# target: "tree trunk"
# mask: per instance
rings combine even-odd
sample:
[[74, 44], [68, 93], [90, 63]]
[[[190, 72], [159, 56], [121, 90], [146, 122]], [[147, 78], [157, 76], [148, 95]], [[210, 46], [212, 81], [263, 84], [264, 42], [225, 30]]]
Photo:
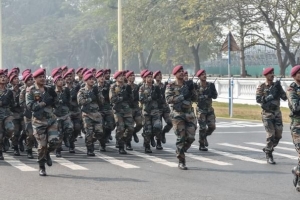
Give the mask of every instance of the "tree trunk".
[[247, 73], [246, 75], [245, 64], [245, 54], [244, 50], [245, 52], [244, 45], [244, 27], [243, 23], [240, 23], [240, 42], [241, 40], [240, 45], [240, 73], [241, 77], [246, 77]]
[[199, 53], [199, 48], [200, 44], [198, 44], [196, 48], [194, 45], [189, 48], [191, 49], [194, 59], [194, 74], [196, 74], [199, 69], [200, 71], [200, 60], [199, 55], [198, 51]]
[[143, 52], [139, 52], [138, 54], [139, 66], [141, 72], [143, 69], [147, 69], [147, 68], [145, 64], [145, 60]]
[[283, 76], [285, 75], [285, 65], [284, 65], [281, 53], [281, 47], [279, 42], [277, 42], [276, 45], [276, 50], [277, 58], [280, 69], [280, 75]]
[[154, 52], [154, 49], [152, 48], [148, 55], [146, 63], [146, 67], [149, 68], [150, 63]]

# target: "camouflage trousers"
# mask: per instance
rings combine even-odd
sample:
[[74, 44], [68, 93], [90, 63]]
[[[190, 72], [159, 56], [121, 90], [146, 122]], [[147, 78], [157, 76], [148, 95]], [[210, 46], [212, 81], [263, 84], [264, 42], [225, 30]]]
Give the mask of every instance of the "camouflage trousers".
[[25, 125], [24, 130], [26, 134], [26, 138], [25, 142], [27, 150], [29, 150], [33, 148], [35, 142], [35, 138], [34, 138], [33, 134], [32, 119], [30, 119], [26, 117], [24, 117], [24, 121]]
[[[58, 130], [62, 138], [67, 138], [69, 139], [73, 137], [74, 128], [73, 125], [73, 121], [72, 123], [71, 119], [69, 115], [65, 115], [67, 116], [59, 117], [57, 118], [58, 128]], [[61, 147], [61, 146], [62, 145], [58, 146]]]
[[197, 111], [197, 118], [199, 125], [199, 143], [202, 144], [203, 144], [206, 137], [211, 135], [216, 128], [216, 118], [213, 108], [210, 112], [204, 113], [203, 113], [198, 110]]
[[[143, 125], [143, 117], [141, 109], [138, 107], [139, 108], [134, 108], [132, 109], [132, 113], [133, 119], [135, 124], [133, 133], [137, 133], [142, 129]], [[127, 140], [127, 142], [131, 142], [132, 138], [133, 137], [128, 137]]]
[[292, 118], [291, 119], [291, 124], [290, 126], [291, 134], [295, 148], [298, 154], [298, 164], [300, 167], [300, 119]]
[[176, 151], [178, 160], [180, 161], [184, 161], [185, 160], [185, 156], [184, 152], [188, 150], [193, 142], [195, 141], [195, 134], [197, 127], [197, 123], [195, 115], [193, 111], [188, 112], [186, 113], [173, 111], [170, 116], [171, 116], [172, 121], [173, 125], [173, 129], [177, 137], [176, 145], [177, 149]]
[[[87, 116], [82, 116], [83, 124], [86, 133], [85, 137], [85, 141], [87, 149], [93, 149], [94, 147], [94, 142], [98, 141], [96, 140], [100, 141], [101, 144], [105, 144], [106, 140], [105, 136], [103, 131], [102, 118], [98, 120], [94, 120]], [[99, 116], [101, 117], [100, 114]]]
[[163, 112], [162, 111], [161, 116], [164, 120], [166, 124], [165, 127], [164, 125], [162, 132], [163, 130], [166, 134], [167, 133], [171, 130], [173, 126], [172, 121], [170, 115], [170, 113], [168, 112]]
[[12, 116], [8, 116], [8, 117], [0, 119], [0, 151], [2, 151], [3, 145], [3, 143], [4, 137], [9, 138], [11, 138], [13, 134], [14, 130], [13, 118]]
[[120, 113], [114, 112], [114, 116], [116, 124], [116, 139], [118, 142], [119, 146], [124, 146], [124, 143], [130, 139], [127, 138], [131, 138], [134, 130], [134, 123], [132, 115], [132, 112], [124, 113]]
[[279, 142], [282, 137], [283, 126], [282, 119], [282, 115], [280, 110], [279, 110], [272, 112], [268, 112], [263, 110], [261, 114], [262, 116], [262, 121], [266, 131], [266, 143], [265, 152], [272, 152]]
[[111, 134], [111, 130], [112, 132], [115, 128], [116, 124], [115, 125], [115, 120], [113, 112], [111, 109], [106, 109], [99, 112], [101, 113], [103, 120], [103, 130], [106, 138], [108, 138]]
[[13, 147], [14, 146], [18, 146], [18, 142], [21, 135], [21, 133], [25, 128], [25, 123], [22, 116], [19, 115], [21, 114], [16, 113], [15, 112], [13, 116], [14, 120], [13, 118], [14, 128], [14, 134], [13, 132], [11, 139]]
[[74, 142], [75, 142], [77, 137], [81, 134], [82, 125], [82, 121], [81, 114], [80, 112], [71, 112], [70, 117], [71, 120], [73, 125], [73, 131], [69, 138], [70, 142], [70, 145], [74, 147]]
[[46, 162], [46, 159], [47, 153], [54, 151], [55, 149], [61, 145], [62, 138], [58, 130], [58, 125], [55, 116], [51, 116], [53, 117], [47, 119], [43, 118], [44, 119], [40, 120], [34, 117], [32, 118], [32, 122], [33, 134], [38, 144], [38, 153], [37, 151], [38, 157], [38, 162], [42, 163]]
[[149, 146], [151, 138], [151, 137], [156, 136], [157, 140], [161, 140], [161, 136], [162, 124], [160, 112], [158, 110], [156, 111], [152, 110], [151, 113], [152, 114], [144, 114], [144, 129], [142, 135], [144, 137], [144, 141], [145, 147]]

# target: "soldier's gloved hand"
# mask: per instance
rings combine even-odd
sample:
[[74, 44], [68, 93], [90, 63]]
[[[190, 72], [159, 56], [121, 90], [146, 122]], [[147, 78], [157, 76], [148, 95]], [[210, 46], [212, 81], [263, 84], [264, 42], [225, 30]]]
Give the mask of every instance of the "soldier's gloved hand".
[[53, 103], [53, 98], [47, 98], [43, 99], [43, 101], [44, 102], [46, 106], [52, 105]]
[[91, 98], [87, 98], [86, 101], [86, 103], [91, 103], [92, 101], [92, 99]]
[[152, 97], [150, 96], [148, 96], [146, 101], [148, 102], [152, 101]]
[[191, 92], [187, 89], [189, 88], [185, 87], [182, 89], [182, 94], [185, 100], [189, 100], [191, 97]]
[[97, 96], [93, 93], [95, 92], [89, 92], [88, 98], [89, 97], [92, 101], [96, 101], [97, 100]]
[[186, 81], [186, 84], [188, 88], [190, 91], [194, 89], [194, 84], [193, 80], [190, 80]]
[[270, 101], [274, 99], [274, 96], [272, 94], [268, 95], [267, 97], [265, 97], [264, 101], [266, 102]]
[[61, 104], [63, 104], [63, 100], [61, 99], [60, 98], [58, 102]]
[[204, 100], [208, 98], [208, 95], [200, 95], [199, 98], [200, 100]]
[[157, 100], [158, 99], [157, 94], [154, 90], [151, 95], [152, 100]]

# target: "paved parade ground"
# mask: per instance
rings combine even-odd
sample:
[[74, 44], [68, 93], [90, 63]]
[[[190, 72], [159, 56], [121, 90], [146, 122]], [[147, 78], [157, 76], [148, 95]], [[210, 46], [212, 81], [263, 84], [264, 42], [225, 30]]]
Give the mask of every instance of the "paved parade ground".
[[[297, 163], [297, 154], [294, 148], [287, 123], [284, 127], [283, 137], [273, 154], [276, 165], [266, 164], [265, 154], [262, 150], [265, 143], [265, 132], [261, 122], [257, 122], [223, 119], [217, 119], [217, 129], [209, 139], [209, 152], [199, 152], [198, 147], [198, 133], [192, 148], [186, 153], [188, 170], [184, 171], [177, 169], [178, 162], [175, 156], [175, 137], [171, 131], [167, 136], [167, 144], [163, 145], [164, 149], [159, 151], [152, 148], [153, 154], [145, 154], [141, 143], [132, 143], [134, 151], [127, 151], [129, 155], [119, 155], [117, 150], [114, 146], [115, 141], [111, 141], [106, 153], [100, 153], [97, 148], [96, 157], [87, 157], [83, 139], [78, 139], [77, 143], [76, 154], [71, 154], [66, 151], [62, 151], [63, 158], [52, 157], [54, 162], [52, 167], [46, 167], [48, 177], [39, 177], [38, 172], [38, 165], [35, 160], [28, 160], [24, 151], [20, 157], [14, 157], [11, 150], [4, 154], [5, 161], [0, 161], [0, 194], [2, 200], [33, 199], [46, 199], [57, 200], [79, 199], [83, 200], [92, 199], [154, 199], [219, 200], [224, 199], [233, 200], [237, 199], [241, 200], [246, 199], [264, 200], [269, 199], [275, 200], [292, 199], [299, 199], [300, 195], [293, 186], [291, 170]], [[139, 135], [141, 142], [143, 136]]]

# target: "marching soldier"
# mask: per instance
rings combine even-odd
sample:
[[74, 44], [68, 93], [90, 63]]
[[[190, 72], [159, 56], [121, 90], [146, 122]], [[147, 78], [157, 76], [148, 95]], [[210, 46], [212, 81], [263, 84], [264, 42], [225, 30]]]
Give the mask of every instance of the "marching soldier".
[[32, 149], [34, 145], [35, 141], [35, 139], [33, 135], [32, 122], [31, 124], [32, 119], [32, 115], [31, 111], [28, 110], [26, 104], [26, 99], [25, 97], [26, 93], [26, 89], [33, 85], [33, 79], [32, 74], [29, 73], [31, 72], [27, 72], [27, 75], [25, 72], [23, 75], [23, 80], [25, 84], [22, 86], [19, 98], [19, 101], [20, 105], [23, 109], [24, 123], [25, 125], [23, 131], [26, 136], [25, 144], [26, 144], [27, 157], [30, 159], [32, 159], [34, 158], [32, 154]]
[[295, 187], [298, 192], [300, 192], [300, 104], [299, 106], [300, 98], [300, 65], [297, 65], [292, 68], [291, 72], [291, 76], [292, 76], [294, 80], [288, 88], [286, 93], [287, 95], [289, 108], [291, 112], [290, 115], [291, 123], [290, 128], [293, 141], [296, 150], [298, 154], [298, 165], [292, 169], [292, 173], [294, 174], [294, 178], [293, 182]]
[[207, 79], [205, 70], [202, 69], [197, 72], [196, 75], [199, 79], [200, 80], [196, 87], [197, 87], [197, 99], [198, 97], [197, 106], [197, 117], [199, 125], [199, 150], [202, 151], [207, 151], [208, 142], [207, 140], [207, 136], [210, 136], [216, 128], [216, 123], [214, 110], [212, 106], [212, 99], [216, 99], [218, 95], [214, 84], [206, 81]]
[[[70, 105], [70, 91], [68, 87], [63, 87], [63, 82], [64, 82], [63, 78], [59, 75], [53, 78], [53, 82], [55, 86], [56, 97], [54, 100], [54, 108], [55, 106], [54, 113], [57, 118], [58, 128], [58, 129], [65, 143], [65, 145], [70, 147], [70, 143], [69, 145], [70, 138], [74, 138], [73, 135], [73, 124], [70, 118], [70, 113], [69, 109]], [[62, 148], [60, 143], [60, 145], [56, 150], [56, 157], [61, 157], [61, 152]], [[68, 71], [67, 73], [66, 71], [65, 76], [68, 75]]]
[[[134, 83], [135, 79], [135, 75], [133, 71], [130, 71], [126, 73], [126, 77], [128, 81], [128, 85], [131, 86], [132, 91], [133, 95], [132, 110], [133, 119], [135, 123], [133, 134], [134, 141], [137, 143], [139, 142], [139, 137], [138, 139], [137, 133], [142, 129], [143, 125], [143, 118], [142, 114], [141, 109], [139, 106], [139, 89], [138, 85]], [[126, 144], [126, 150], [132, 150], [131, 143], [131, 139], [133, 138], [128, 138], [128, 140]]]
[[86, 133], [85, 140], [86, 145], [87, 149], [87, 156], [95, 156], [94, 149], [94, 142], [98, 140], [100, 141], [100, 144], [105, 144], [106, 140], [103, 130], [103, 125], [102, 127], [103, 122], [101, 114], [99, 111], [99, 106], [103, 104], [103, 97], [96, 86], [94, 87], [95, 82], [94, 80], [95, 78], [92, 73], [85, 73], [83, 79], [85, 82], [85, 86], [79, 90], [77, 97], [78, 103], [81, 107], [83, 124]]
[[287, 97], [279, 81], [273, 82], [274, 78], [274, 68], [269, 67], [262, 72], [266, 79], [266, 82], [259, 85], [256, 92], [256, 102], [260, 104], [262, 108], [262, 119], [265, 129], [267, 133], [266, 146], [263, 150], [266, 154], [266, 159], [269, 164], [276, 164], [276, 162], [274, 161], [272, 153], [282, 137], [283, 126], [282, 119], [282, 115], [280, 109], [280, 99], [287, 100]]
[[174, 130], [177, 137], [176, 145], [177, 149], [176, 151], [179, 162], [179, 166], [178, 164], [179, 169], [183, 170], [187, 170], [185, 156], [184, 152], [188, 150], [195, 139], [195, 132], [197, 128], [197, 123], [192, 104], [193, 100], [195, 102], [197, 99], [196, 93], [194, 88], [194, 84], [192, 80], [186, 81], [183, 80], [184, 76], [183, 71], [184, 73], [183, 66], [179, 65], [173, 69], [172, 73], [175, 77], [175, 81], [171, 82], [167, 85], [166, 92], [165, 96], [168, 104], [171, 104], [171, 116]]
[[[104, 103], [99, 108], [100, 113], [102, 114], [103, 120], [103, 130], [107, 141], [108, 138], [112, 139], [111, 136], [111, 132], [114, 130], [115, 126], [115, 121], [111, 105], [110, 104], [109, 93], [110, 85], [109, 81], [105, 81], [105, 79], [103, 71], [99, 71], [98, 73], [97, 71], [96, 77], [98, 81], [98, 85], [99, 91], [102, 91], [102, 94], [104, 98]], [[104, 142], [103, 144], [100, 144], [100, 151], [106, 151], [105, 146], [106, 146]]]
[[[165, 99], [165, 92], [168, 82], [165, 83], [165, 84], [161, 82], [162, 80], [162, 76], [161, 71], [156, 71], [153, 75], [154, 80], [155, 78], [156, 83], [155, 85], [159, 86], [161, 91], [162, 97], [162, 109], [160, 110], [162, 118], [163, 118], [166, 123], [167, 124], [163, 127], [161, 135], [161, 141], [162, 143], [166, 143], [166, 141], [165, 134], [169, 132], [172, 128], [173, 127], [171, 118], [170, 117], [170, 112], [171, 112], [170, 108]], [[160, 141], [158, 141], [157, 144], [157, 146], [161, 146]]]
[[41, 176], [46, 176], [45, 162], [48, 166], [52, 166], [52, 161], [50, 156], [50, 152], [53, 152], [61, 143], [61, 138], [59, 137], [58, 126], [55, 115], [53, 113], [53, 105], [56, 95], [55, 91], [51, 88], [45, 86], [46, 80], [45, 71], [42, 69], [38, 69], [33, 73], [33, 77], [35, 81], [34, 85], [26, 89], [26, 102], [27, 108], [31, 111], [33, 116], [32, 121], [33, 133], [38, 143], [38, 152], [39, 174]]
[[[144, 118], [144, 130], [142, 136], [143, 134], [144, 139], [145, 153], [152, 153], [152, 152], [150, 148], [150, 141], [152, 146], [155, 147], [159, 150], [163, 149], [162, 148], [160, 141], [161, 141], [161, 132], [162, 126], [160, 109], [162, 108], [162, 97], [161, 92], [159, 86], [154, 86], [153, 83], [153, 74], [151, 71], [147, 71], [144, 75], [145, 79], [146, 77], [146, 82], [140, 87], [139, 92], [139, 98], [143, 106], [142, 109], [143, 114]], [[156, 147], [155, 141], [151, 143], [151, 138], [155, 138], [153, 137], [156, 136], [158, 143]]]
[[109, 96], [110, 98], [110, 102], [113, 104], [113, 108], [114, 116], [116, 124], [116, 140], [118, 141], [119, 151], [120, 154], [127, 154], [127, 153], [124, 148], [124, 145], [126, 141], [130, 138], [131, 138], [134, 130], [134, 123], [132, 115], [132, 104], [133, 100], [132, 91], [130, 86], [124, 83], [124, 78], [123, 73], [122, 71], [118, 71], [114, 73], [114, 78], [116, 81], [116, 83], [112, 84], [110, 88]]

